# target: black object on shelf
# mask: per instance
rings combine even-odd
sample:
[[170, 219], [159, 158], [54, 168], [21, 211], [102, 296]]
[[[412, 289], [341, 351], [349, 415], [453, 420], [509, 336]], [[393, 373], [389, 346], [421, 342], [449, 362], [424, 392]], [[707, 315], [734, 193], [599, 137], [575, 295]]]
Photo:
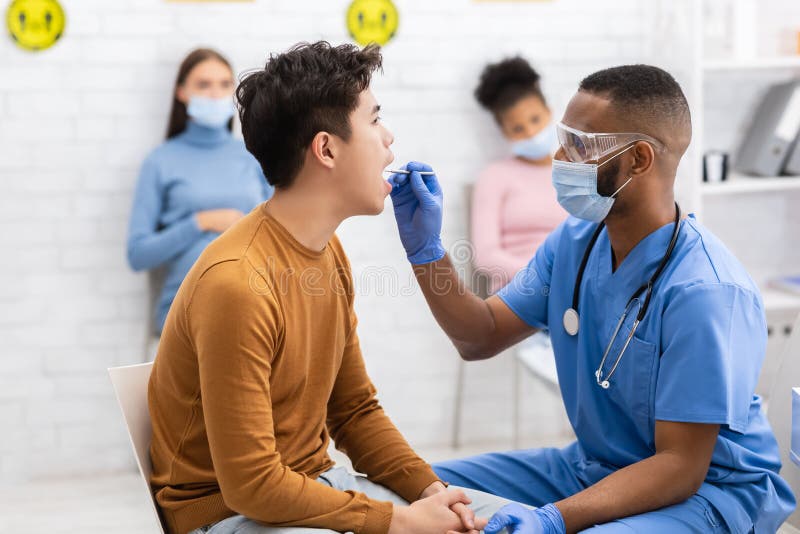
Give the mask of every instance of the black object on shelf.
[[703, 158], [703, 181], [709, 183], [717, 183], [727, 180], [728, 172], [729, 157], [728, 153], [719, 151], [707, 151]]

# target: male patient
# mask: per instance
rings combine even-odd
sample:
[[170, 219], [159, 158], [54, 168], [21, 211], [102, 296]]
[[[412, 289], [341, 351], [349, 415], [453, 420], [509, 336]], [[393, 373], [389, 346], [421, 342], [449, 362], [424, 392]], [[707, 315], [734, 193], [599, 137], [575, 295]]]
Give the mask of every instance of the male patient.
[[[379, 107], [369, 88], [372, 73], [382, 65], [379, 48], [304, 44], [270, 58], [264, 69], [248, 74], [237, 90], [244, 141], [275, 189], [274, 197], [251, 212], [206, 249], [183, 282], [167, 318], [149, 385], [149, 404], [153, 427], [151, 482], [164, 520], [171, 533], [251, 534], [349, 532], [368, 534], [443, 534], [448, 531], [477, 533], [485, 519], [507, 502], [475, 491], [447, 490], [428, 465], [414, 453], [379, 405], [360, 352], [353, 306], [353, 284], [348, 260], [334, 232], [343, 220], [354, 215], [379, 214], [391, 188], [380, 174], [392, 160], [392, 134], [380, 123]], [[330, 437], [366, 478], [336, 467], [327, 454]]]

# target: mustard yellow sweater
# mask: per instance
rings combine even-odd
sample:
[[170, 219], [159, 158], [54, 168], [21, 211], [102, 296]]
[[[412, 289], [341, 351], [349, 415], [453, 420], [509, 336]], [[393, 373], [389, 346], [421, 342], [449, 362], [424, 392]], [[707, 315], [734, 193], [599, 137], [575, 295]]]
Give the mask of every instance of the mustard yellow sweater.
[[149, 385], [149, 405], [153, 427], [151, 484], [170, 533], [181, 534], [238, 513], [269, 526], [303, 526], [366, 534], [386, 534], [391, 520], [392, 503], [372, 500], [363, 494], [336, 490], [314, 480], [334, 464], [326, 453], [330, 439], [353, 460], [354, 468], [412, 502], [437, 478], [429, 466], [415, 454], [381, 408], [363, 362], [356, 331], [351, 268], [336, 236], [320, 253], [303, 247], [261, 205], [208, 246], [183, 282], [168, 314]]

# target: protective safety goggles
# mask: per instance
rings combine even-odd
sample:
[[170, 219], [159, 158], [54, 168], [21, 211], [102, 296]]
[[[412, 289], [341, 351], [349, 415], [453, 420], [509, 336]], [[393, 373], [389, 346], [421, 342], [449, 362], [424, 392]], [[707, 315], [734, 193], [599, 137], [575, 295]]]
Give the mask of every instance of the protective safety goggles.
[[656, 151], [662, 151], [665, 147], [663, 143], [648, 135], [637, 133], [589, 133], [578, 130], [559, 122], [556, 126], [557, 136], [561, 147], [570, 161], [577, 163], [584, 163], [588, 161], [597, 161], [618, 149], [638, 141], [644, 141], [650, 143]]

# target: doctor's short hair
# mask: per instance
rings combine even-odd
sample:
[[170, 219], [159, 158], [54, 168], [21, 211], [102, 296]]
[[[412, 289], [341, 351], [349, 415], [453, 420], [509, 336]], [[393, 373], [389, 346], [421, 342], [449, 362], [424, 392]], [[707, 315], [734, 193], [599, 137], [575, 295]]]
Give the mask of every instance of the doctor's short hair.
[[373, 72], [382, 68], [382, 57], [378, 45], [369, 45], [363, 49], [351, 44], [334, 46], [324, 40], [312, 43], [299, 43], [285, 53], [271, 54], [264, 68], [245, 74], [235, 92], [245, 145], [258, 161], [269, 183], [278, 188], [287, 188], [302, 168], [307, 148], [318, 132], [324, 131], [338, 136], [347, 141], [351, 136], [350, 115], [358, 105], [360, 93], [369, 87]]
[[608, 99], [617, 110], [624, 110], [624, 117], [632, 122], [633, 126], [640, 125], [638, 131], [660, 138], [659, 134], [653, 130], [662, 130], [662, 138], [670, 129], [680, 137], [684, 134], [691, 138], [691, 115], [686, 97], [678, 82], [667, 71], [654, 66], [637, 64], [610, 68], [593, 73], [582, 80], [579, 90], [603, 97]]

